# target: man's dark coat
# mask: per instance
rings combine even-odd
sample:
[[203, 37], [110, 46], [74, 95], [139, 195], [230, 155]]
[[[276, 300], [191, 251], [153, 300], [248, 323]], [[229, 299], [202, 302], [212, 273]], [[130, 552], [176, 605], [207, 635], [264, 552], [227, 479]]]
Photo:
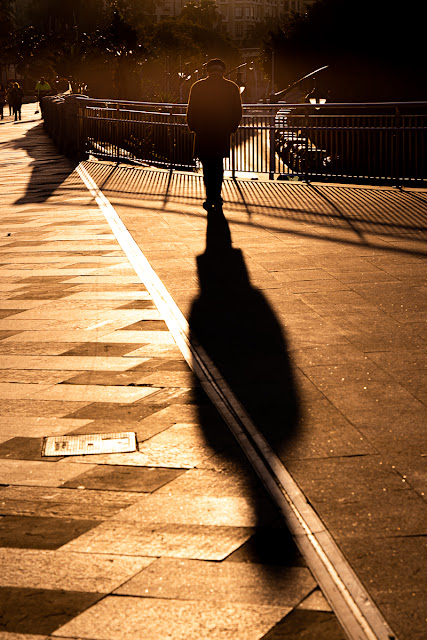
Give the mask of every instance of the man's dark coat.
[[190, 91], [187, 113], [187, 123], [191, 131], [196, 133], [194, 155], [200, 158], [219, 157], [228, 157], [230, 150], [230, 137], [238, 128], [242, 115], [242, 104], [238, 86], [233, 82], [219, 75], [213, 74], [193, 84]]

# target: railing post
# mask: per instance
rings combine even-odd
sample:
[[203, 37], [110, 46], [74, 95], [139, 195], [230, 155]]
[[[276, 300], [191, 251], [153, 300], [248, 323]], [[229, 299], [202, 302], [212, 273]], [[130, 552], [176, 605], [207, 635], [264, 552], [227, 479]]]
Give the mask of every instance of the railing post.
[[232, 178], [234, 181], [235, 177], [235, 170], [236, 172], [235, 165], [235, 134], [232, 134], [231, 139], [231, 166]]
[[309, 116], [308, 109], [305, 109], [305, 180], [308, 184], [309, 180], [309, 138], [308, 134], [309, 128]]
[[172, 174], [174, 166], [174, 161], [175, 139], [175, 130], [173, 120], [173, 110], [171, 110], [169, 114], [170, 121], [169, 122], [168, 128], [170, 144], [169, 143], [170, 153], [170, 174]]
[[400, 167], [401, 165], [401, 154], [403, 149], [403, 145], [401, 145], [401, 136], [403, 137], [404, 133], [402, 129], [401, 123], [402, 119], [400, 113], [399, 107], [396, 106], [395, 111], [394, 118], [395, 140], [395, 176], [396, 186], [398, 189], [401, 185]]
[[270, 117], [269, 140], [270, 149], [269, 150], [269, 179], [272, 180], [274, 179], [275, 169], [275, 153], [276, 155], [275, 146], [275, 112], [273, 108]]
[[117, 103], [117, 107], [116, 110], [117, 114], [116, 121], [116, 162], [118, 165], [120, 161], [119, 142], [120, 119], [120, 103]]

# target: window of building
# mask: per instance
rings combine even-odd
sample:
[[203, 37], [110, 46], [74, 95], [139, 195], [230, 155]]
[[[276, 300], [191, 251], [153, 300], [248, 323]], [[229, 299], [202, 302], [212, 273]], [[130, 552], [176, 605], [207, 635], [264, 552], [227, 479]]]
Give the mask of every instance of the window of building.
[[236, 7], [235, 11], [235, 15], [236, 19], [242, 19], [243, 17], [243, 8], [241, 7]]
[[235, 36], [239, 38], [239, 37], [243, 37], [244, 33], [243, 23], [242, 25], [241, 23], [235, 25]]

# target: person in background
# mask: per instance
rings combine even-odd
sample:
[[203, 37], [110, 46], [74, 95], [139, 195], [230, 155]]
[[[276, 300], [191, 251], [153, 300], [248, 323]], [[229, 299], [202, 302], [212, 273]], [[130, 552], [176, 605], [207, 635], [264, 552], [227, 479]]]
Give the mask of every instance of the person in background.
[[42, 118], [43, 116], [43, 109], [42, 98], [50, 94], [51, 92], [51, 86], [46, 80], [44, 76], [42, 76], [36, 85], [35, 89], [35, 93], [40, 109]]
[[12, 115], [13, 110], [12, 107], [10, 99], [10, 95], [13, 88], [13, 84], [15, 84], [11, 81], [10, 81], [7, 86], [6, 91], [6, 99], [9, 106], [9, 116]]
[[230, 152], [230, 137], [238, 128], [242, 115], [242, 105], [239, 87], [233, 82], [224, 78], [225, 64], [221, 59], [216, 58], [208, 61], [206, 66], [208, 77], [197, 81], [191, 86], [187, 111], [187, 123], [190, 130], [195, 133], [195, 144], [194, 153], [201, 161], [203, 168], [203, 174], [206, 193], [206, 200], [202, 206], [208, 211], [222, 208], [221, 190], [223, 179], [223, 158], [228, 156]]
[[12, 107], [15, 121], [21, 120], [21, 114], [22, 104], [24, 96], [24, 92], [17, 81], [13, 85], [10, 95], [10, 103]]
[[6, 89], [3, 83], [0, 83], [0, 106], [1, 116], [1, 120], [5, 119], [4, 118], [3, 110], [6, 103]]

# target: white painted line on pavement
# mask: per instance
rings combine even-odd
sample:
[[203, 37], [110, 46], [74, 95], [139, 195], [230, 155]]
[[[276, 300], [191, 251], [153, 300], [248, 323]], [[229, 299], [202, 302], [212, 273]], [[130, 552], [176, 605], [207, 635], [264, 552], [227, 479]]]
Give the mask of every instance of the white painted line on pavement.
[[188, 322], [134, 240], [110, 202], [98, 187], [81, 163], [76, 170], [106, 218], [121, 247], [149, 292], [186, 360], [201, 382], [206, 392], [225, 420], [259, 476], [283, 514], [301, 552], [343, 627], [351, 640], [398, 640], [369, 596], [315, 511], [308, 503], [304, 495], [282, 463], [253, 423], [213, 363], [200, 345], [190, 342]]

